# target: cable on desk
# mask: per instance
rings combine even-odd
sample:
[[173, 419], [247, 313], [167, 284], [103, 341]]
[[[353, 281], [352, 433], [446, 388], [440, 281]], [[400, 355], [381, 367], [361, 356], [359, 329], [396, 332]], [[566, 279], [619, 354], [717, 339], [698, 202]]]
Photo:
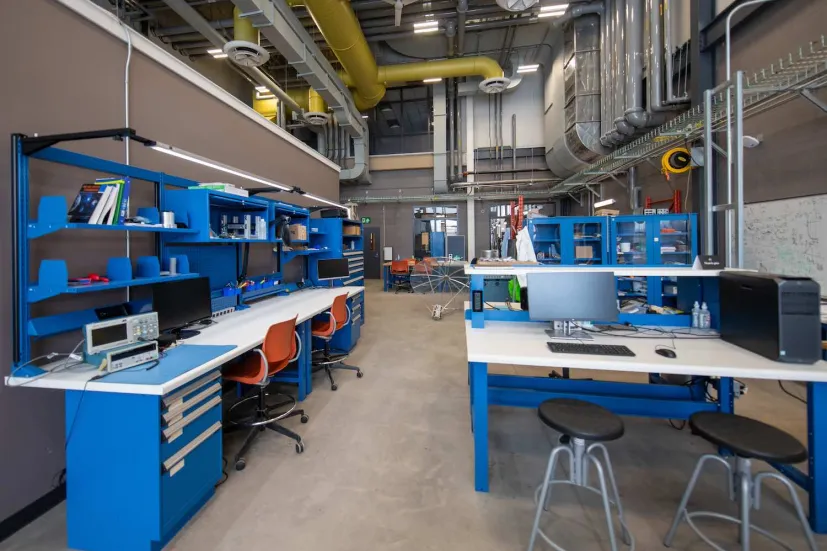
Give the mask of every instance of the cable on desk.
[[783, 381], [779, 380], [778, 383], [779, 386], [783, 392], [791, 397], [804, 404], [808, 401], [794, 394], [786, 389], [783, 384]]
[[10, 378], [14, 377], [17, 372], [24, 367], [42, 359], [49, 359], [62, 356], [67, 357], [63, 364], [51, 370], [41, 374], [28, 378], [24, 381], [16, 384], [8, 383], [9, 387], [20, 387], [25, 386], [35, 381], [48, 376], [52, 374], [61, 372], [78, 365], [82, 364], [83, 360], [70, 364], [68, 363], [72, 356], [85, 341], [83, 338], [72, 350], [70, 353], [51, 353], [34, 358], [18, 366], [12, 370], [9, 376]]

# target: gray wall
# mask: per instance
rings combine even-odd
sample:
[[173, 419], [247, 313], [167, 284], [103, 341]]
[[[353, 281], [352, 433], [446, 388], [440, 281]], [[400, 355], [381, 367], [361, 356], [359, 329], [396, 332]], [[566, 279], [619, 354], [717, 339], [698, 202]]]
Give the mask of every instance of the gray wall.
[[[124, 126], [123, 81], [126, 45], [51, 0], [4, 0], [0, 28], [0, 51], [15, 52], [26, 43], [26, 56], [5, 55], [0, 90], [4, 116], [0, 117], [0, 181], [9, 182], [9, 137], [12, 132], [45, 134], [109, 128]], [[131, 67], [132, 125], [139, 133], [333, 199], [338, 196], [338, 173], [137, 52]], [[0, 521], [51, 490], [64, 463], [63, 394], [51, 391], [0, 387], [0, 441], [5, 452], [0, 459]], [[125, 254], [124, 235], [117, 232], [60, 232], [33, 242], [33, 269], [42, 258], [67, 258], [71, 275], [105, 270], [106, 258]], [[33, 209], [40, 194], [62, 194], [71, 202], [81, 184], [99, 175], [38, 162], [31, 163]], [[132, 163], [152, 169], [201, 180], [226, 180], [220, 173], [134, 146]], [[0, 311], [5, 313], [0, 327], [1, 375], [8, 374], [11, 360], [11, 283], [8, 270], [3, 270], [0, 283]], [[40, 314], [124, 300], [124, 293], [114, 292], [87, 297], [59, 297], [35, 306], [33, 313]], [[68, 149], [115, 160], [123, 160], [123, 144], [105, 141], [61, 145]], [[43, 343], [40, 349], [66, 351], [80, 339], [73, 334], [57, 341]], [[149, 187], [136, 182], [132, 199], [135, 206], [148, 205], [151, 198]], [[132, 256], [152, 253], [151, 237], [134, 238]], [[0, 235], [0, 251], [8, 266], [11, 256], [11, 235], [3, 231]], [[9, 220], [10, 185], [5, 185], [0, 192], [0, 204], [5, 206], [4, 220]]]

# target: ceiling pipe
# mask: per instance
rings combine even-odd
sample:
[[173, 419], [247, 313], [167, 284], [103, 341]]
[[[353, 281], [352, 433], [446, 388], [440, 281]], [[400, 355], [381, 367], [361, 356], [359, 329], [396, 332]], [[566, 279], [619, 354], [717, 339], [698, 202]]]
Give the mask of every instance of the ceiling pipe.
[[459, 56], [464, 55], [466, 24], [466, 18], [468, 10], [468, 0], [459, 0], [456, 10], [457, 14], [457, 52]]
[[344, 203], [365, 204], [372, 203], [404, 203], [443, 202], [466, 201], [470, 199], [481, 201], [486, 200], [505, 200], [516, 199], [521, 196], [534, 198], [536, 197], [549, 198], [559, 195], [567, 195], [567, 192], [553, 192], [549, 190], [525, 190], [511, 192], [493, 192], [470, 195], [463, 193], [412, 196], [358, 197], [353, 197], [345, 199], [339, 199]]
[[[184, 0], [164, 0], [178, 15], [202, 34], [217, 48], [222, 49], [227, 42], [223, 36], [216, 31], [204, 17]], [[302, 112], [300, 106], [264, 72], [257, 68], [249, 67], [243, 67], [244, 71], [251, 75], [254, 80], [269, 90], [292, 109], [298, 112]]]
[[447, 41], [447, 53], [448, 57], [454, 57], [456, 54], [456, 25], [453, 20], [449, 20], [446, 24], [445, 34]]

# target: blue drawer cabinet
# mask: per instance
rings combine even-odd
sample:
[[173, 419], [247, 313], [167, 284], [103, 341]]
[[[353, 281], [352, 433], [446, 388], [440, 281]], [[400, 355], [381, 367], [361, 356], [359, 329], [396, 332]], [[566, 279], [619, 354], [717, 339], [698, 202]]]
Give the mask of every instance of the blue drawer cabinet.
[[365, 322], [364, 299], [364, 292], [361, 292], [349, 298], [347, 303], [351, 313], [350, 323], [335, 333], [331, 341], [331, 347], [335, 350], [339, 350], [349, 352], [355, 347], [360, 337], [361, 331], [361, 327]]
[[216, 369], [165, 396], [89, 391], [66, 391], [67, 526], [69, 547], [80, 549], [109, 549], [151, 551], [160, 550], [213, 494], [215, 485], [222, 477], [222, 419], [220, 374]]

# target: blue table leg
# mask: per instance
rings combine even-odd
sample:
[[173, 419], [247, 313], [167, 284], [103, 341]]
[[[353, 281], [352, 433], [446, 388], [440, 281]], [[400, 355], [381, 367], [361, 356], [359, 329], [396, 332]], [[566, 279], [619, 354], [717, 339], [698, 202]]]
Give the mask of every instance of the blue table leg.
[[809, 482], [809, 516], [811, 526], [814, 532], [822, 534], [827, 533], [827, 383], [809, 383], [807, 408], [808, 412], [808, 434], [809, 466], [808, 470]]
[[305, 329], [304, 324], [300, 324], [296, 329], [298, 338], [301, 342], [301, 353], [296, 363], [298, 379], [298, 386], [297, 395], [298, 401], [302, 401], [306, 398], [307, 394], [306, 358], [306, 351], [304, 345], [304, 337]]
[[301, 330], [300, 334], [302, 339], [303, 356], [302, 361], [303, 368], [302, 373], [305, 379], [306, 396], [312, 392], [312, 346], [311, 321], [309, 320], [301, 324]]
[[[480, 275], [470, 275], [470, 292], [477, 291], [483, 292], [484, 288], [484, 277]], [[485, 317], [484, 306], [482, 312], [471, 312], [472, 328], [484, 328], [485, 324]], [[483, 294], [483, 301], [484, 299], [484, 293]]]
[[387, 293], [390, 289], [390, 266], [383, 266], [383, 291]]
[[475, 487], [476, 491], [485, 492], [489, 491], [488, 452], [488, 395], [487, 372], [487, 363], [471, 362], [472, 378], [471, 390], [473, 435], [474, 443], [474, 467]]
[[723, 413], [734, 413], [734, 402], [733, 379], [728, 377], [724, 377], [719, 380], [718, 396], [719, 402], [719, 411]]

